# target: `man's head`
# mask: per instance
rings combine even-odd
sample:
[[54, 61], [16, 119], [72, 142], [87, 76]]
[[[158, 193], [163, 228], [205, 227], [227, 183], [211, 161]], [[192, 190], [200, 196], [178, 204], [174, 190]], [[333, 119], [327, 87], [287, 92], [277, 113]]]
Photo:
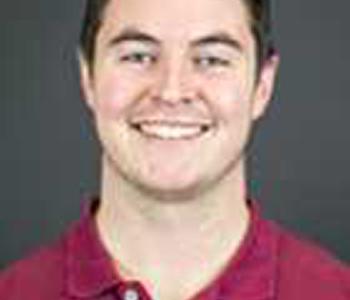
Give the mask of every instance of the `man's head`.
[[[270, 11], [270, 0], [242, 0], [244, 4], [247, 8], [250, 16], [250, 26], [256, 41], [257, 47], [257, 58], [259, 66], [263, 63], [264, 59], [270, 55], [273, 48], [273, 44], [271, 31], [272, 23]], [[90, 65], [93, 65], [95, 48], [96, 37], [103, 21], [103, 15], [106, 7], [112, 0], [87, 0], [84, 19], [80, 39], [80, 47], [83, 54]]]
[[110, 0], [105, 5], [99, 27], [95, 29], [93, 62], [81, 55], [82, 85], [87, 103], [93, 113], [103, 150], [103, 166], [114, 179], [109, 181], [115, 182], [123, 180], [132, 186], [152, 194], [165, 194], [180, 198], [195, 192], [208, 190], [229, 177], [236, 181], [243, 176], [244, 154], [253, 121], [262, 116], [269, 102], [279, 59], [275, 55], [265, 58], [260, 67], [257, 58], [257, 45], [255, 35], [252, 31], [252, 16], [242, 0]]

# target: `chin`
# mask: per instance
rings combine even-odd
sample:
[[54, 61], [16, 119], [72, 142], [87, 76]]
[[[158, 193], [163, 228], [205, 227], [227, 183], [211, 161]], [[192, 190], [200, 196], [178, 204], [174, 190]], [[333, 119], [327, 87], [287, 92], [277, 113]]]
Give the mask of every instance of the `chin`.
[[153, 178], [151, 181], [149, 177], [147, 181], [143, 180], [138, 181], [138, 188], [142, 189], [146, 193], [152, 197], [159, 200], [176, 201], [184, 201], [189, 200], [193, 198], [200, 193], [200, 190], [202, 190], [204, 185], [201, 180], [187, 180], [179, 178], [175, 180], [164, 180], [164, 178], [160, 179]]

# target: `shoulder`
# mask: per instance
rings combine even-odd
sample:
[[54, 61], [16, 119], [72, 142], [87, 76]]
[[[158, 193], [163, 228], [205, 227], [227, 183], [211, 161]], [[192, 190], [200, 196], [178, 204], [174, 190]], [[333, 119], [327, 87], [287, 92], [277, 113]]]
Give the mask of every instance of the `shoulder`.
[[27, 300], [55, 299], [54, 296], [59, 294], [63, 283], [64, 259], [64, 244], [62, 240], [60, 240], [48, 246], [40, 248], [30, 255], [25, 258], [18, 261], [8, 267], [0, 273], [0, 299], [15, 300], [23, 299], [24, 295]]
[[300, 299], [304, 298], [335, 299], [341, 300], [350, 299], [350, 267], [336, 258], [328, 251], [316, 243], [294, 233], [292, 233], [274, 224], [274, 226], [279, 233], [278, 280], [278, 288], [285, 296], [280, 299]]

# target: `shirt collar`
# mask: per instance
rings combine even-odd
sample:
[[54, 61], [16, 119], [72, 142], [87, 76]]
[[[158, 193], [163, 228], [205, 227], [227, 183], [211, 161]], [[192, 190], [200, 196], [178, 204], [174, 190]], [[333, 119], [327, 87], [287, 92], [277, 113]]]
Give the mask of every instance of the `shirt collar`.
[[[248, 201], [251, 214], [251, 219], [248, 231], [238, 251], [232, 258], [225, 269], [217, 279], [196, 295], [192, 300], [206, 299], [210, 300], [229, 299], [233, 298], [238, 299], [252, 300], [273, 299], [275, 292], [275, 287], [277, 271], [278, 241], [277, 233], [273, 229], [273, 225], [261, 218], [260, 210], [256, 202]], [[94, 213], [98, 205], [98, 199], [88, 201], [83, 209], [82, 217], [72, 228], [69, 232], [66, 241], [66, 275], [68, 292], [78, 298], [94, 297], [106, 291], [117, 287], [122, 281], [115, 271], [115, 264], [100, 240], [94, 217]]]
[[87, 298], [99, 295], [103, 292], [116, 286], [120, 281], [113, 268], [111, 262], [111, 258], [107, 251], [103, 246], [99, 238], [98, 230], [95, 223], [94, 214], [98, 205], [98, 200], [93, 198], [93, 201], [85, 201], [81, 218], [78, 222], [74, 224], [67, 237], [66, 242], [66, 263], [67, 271], [66, 275], [68, 292], [78, 298]]

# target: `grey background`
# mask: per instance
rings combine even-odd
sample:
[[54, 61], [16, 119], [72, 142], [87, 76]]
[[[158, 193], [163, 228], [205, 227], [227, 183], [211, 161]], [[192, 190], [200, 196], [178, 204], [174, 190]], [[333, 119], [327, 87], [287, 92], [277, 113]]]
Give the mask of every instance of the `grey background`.
[[[1, 198], [0, 221], [0, 268], [5, 266], [58, 236], [78, 214], [85, 194], [97, 194], [99, 170], [98, 151], [88, 114], [81, 101], [75, 51], [82, 12], [83, 1], [61, 0], [0, 0], [0, 123], [1, 149], [0, 162]], [[252, 190], [264, 209], [266, 215], [322, 244], [343, 260], [350, 261], [350, 225], [348, 215], [350, 211], [350, 191], [349, 160], [350, 142], [349, 131], [350, 121], [349, 60], [350, 44], [348, 32], [350, 2], [343, 0], [295, 0], [291, 1], [275, 1], [274, 10], [277, 43], [282, 57], [282, 63], [273, 104], [266, 119], [260, 124], [251, 152], [250, 169]]]

